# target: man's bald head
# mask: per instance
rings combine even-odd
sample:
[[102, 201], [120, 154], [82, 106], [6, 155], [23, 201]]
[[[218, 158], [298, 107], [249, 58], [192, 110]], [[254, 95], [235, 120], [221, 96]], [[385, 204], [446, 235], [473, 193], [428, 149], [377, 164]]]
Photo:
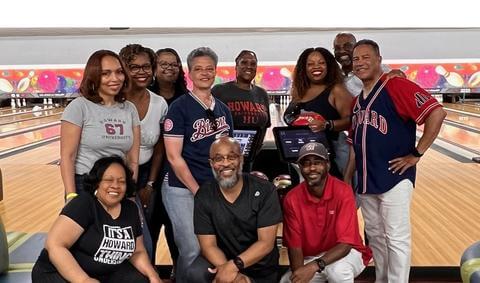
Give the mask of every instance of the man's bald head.
[[352, 71], [352, 66], [353, 48], [356, 43], [356, 39], [354, 35], [350, 33], [343, 32], [338, 34], [337, 34], [334, 40], [334, 51], [335, 59], [341, 64], [343, 72], [346, 75]]
[[226, 136], [222, 136], [214, 141], [211, 146], [210, 149], [210, 157], [211, 157], [215, 156], [218, 152], [227, 148], [231, 148], [234, 153], [241, 155], [241, 147], [238, 141], [231, 137]]
[[340, 39], [345, 39], [353, 43], [354, 44], [356, 43], [356, 39], [354, 35], [352, 33], [346, 32], [341, 32], [337, 34], [334, 40], [334, 44], [335, 46], [335, 42]]

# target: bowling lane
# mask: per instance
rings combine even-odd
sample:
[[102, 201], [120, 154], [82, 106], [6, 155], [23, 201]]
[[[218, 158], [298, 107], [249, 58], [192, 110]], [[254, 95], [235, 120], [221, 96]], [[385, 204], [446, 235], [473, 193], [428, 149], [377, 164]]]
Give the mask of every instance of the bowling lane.
[[455, 104], [449, 103], [443, 103], [443, 104], [446, 109], [450, 108], [455, 110], [473, 113], [476, 114], [480, 114], [480, 103], [476, 102], [473, 103], [453, 103]]
[[43, 109], [38, 111], [32, 112], [24, 112], [26, 111], [16, 113], [8, 114], [8, 116], [4, 115], [0, 116], [0, 125], [7, 124], [5, 123], [10, 123], [22, 121], [29, 119], [35, 118], [41, 116], [45, 116], [62, 113], [64, 109], [65, 108], [62, 107], [58, 108], [53, 108]]
[[[442, 139], [459, 145], [480, 152], [480, 134], [470, 131], [451, 125], [446, 124], [444, 123], [441, 128], [438, 137]], [[419, 126], [417, 130], [423, 131], [423, 126]]]
[[450, 109], [445, 109], [447, 113], [447, 115], [446, 119], [454, 122], [472, 127], [476, 128], [480, 130], [480, 117], [469, 115], [448, 110]]
[[40, 126], [43, 124], [51, 123], [60, 121], [61, 113], [58, 114], [50, 115], [33, 119], [29, 119], [24, 121], [5, 124], [0, 127], [0, 134], [6, 133], [22, 129], [30, 128], [31, 127]]
[[32, 111], [32, 107], [19, 108], [3, 107], [4, 108], [0, 108], [0, 116], [7, 115], [14, 113], [27, 112]]
[[54, 126], [29, 132], [8, 137], [0, 139], [0, 153], [3, 151], [37, 142], [47, 139], [59, 136], [60, 132], [60, 125]]

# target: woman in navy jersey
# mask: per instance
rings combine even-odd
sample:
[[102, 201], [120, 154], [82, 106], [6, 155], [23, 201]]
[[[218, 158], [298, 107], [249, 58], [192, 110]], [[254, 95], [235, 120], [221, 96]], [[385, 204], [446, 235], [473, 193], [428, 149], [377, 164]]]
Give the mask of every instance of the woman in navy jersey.
[[193, 227], [193, 203], [194, 195], [202, 184], [206, 181], [214, 178], [209, 163], [209, 150], [211, 145], [216, 138], [227, 135], [232, 137], [233, 131], [232, 116], [227, 106], [219, 100], [212, 96], [211, 89], [215, 79], [218, 56], [209, 47], [200, 47], [192, 51], [188, 56], [187, 60], [189, 75], [193, 85], [192, 91], [187, 94], [181, 96], [171, 104], [164, 123], [165, 148], [170, 166], [168, 174], [168, 181], [162, 186], [162, 197], [173, 226], [175, 241], [179, 250], [179, 256], [177, 264], [177, 282], [181, 283], [186, 281], [185, 277], [187, 269], [199, 254], [200, 248]]

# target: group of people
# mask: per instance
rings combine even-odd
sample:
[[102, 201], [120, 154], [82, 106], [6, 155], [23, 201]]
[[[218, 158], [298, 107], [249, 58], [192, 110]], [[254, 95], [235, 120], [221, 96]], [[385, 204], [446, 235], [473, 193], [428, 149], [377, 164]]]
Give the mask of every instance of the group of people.
[[[372, 40], [357, 41], [352, 34], [340, 33], [334, 39], [334, 54], [321, 47], [305, 49], [298, 59], [293, 75], [292, 102], [285, 115], [314, 114], [308, 125], [312, 131], [324, 136], [326, 143], [307, 143], [300, 149], [297, 164], [304, 180], [290, 191], [281, 204], [273, 184], [249, 173], [252, 168], [251, 160], [245, 160], [239, 144], [232, 136], [234, 129], [255, 127], [261, 135], [252, 155], [260, 149], [267, 128], [271, 126], [267, 91], [254, 84], [258, 61], [255, 52], [243, 49], [235, 60], [236, 80], [213, 87], [218, 60], [216, 53], [208, 47], [196, 48], [187, 55], [187, 66], [192, 88], [188, 90], [180, 57], [174, 49], [167, 48], [154, 51], [138, 44], [126, 45], [118, 54], [105, 50], [94, 52], [87, 62], [80, 88], [81, 95], [67, 106], [61, 120], [61, 171], [67, 203], [49, 232], [45, 247], [33, 269], [33, 282], [162, 282], [154, 268], [157, 241], [163, 225], [175, 269], [175, 282], [277, 282], [279, 253], [276, 244], [277, 228], [283, 220], [283, 243], [288, 249], [291, 270], [282, 276], [281, 282], [350, 282], [364, 270], [373, 256], [378, 282], [407, 282], [410, 264], [410, 204], [415, 178], [415, 165], [437, 136], [445, 114], [440, 104], [424, 90], [407, 80], [399, 70], [383, 72], [379, 46]], [[364, 245], [358, 229], [357, 201], [361, 207], [369, 246]], [[415, 124], [424, 124], [423, 135], [415, 146]], [[249, 103], [255, 107], [236, 107], [237, 102]]]

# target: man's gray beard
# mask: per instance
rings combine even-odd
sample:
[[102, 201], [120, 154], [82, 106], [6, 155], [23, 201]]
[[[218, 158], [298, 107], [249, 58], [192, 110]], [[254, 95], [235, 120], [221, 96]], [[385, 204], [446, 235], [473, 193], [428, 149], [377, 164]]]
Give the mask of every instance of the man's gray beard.
[[230, 189], [234, 187], [238, 182], [241, 177], [242, 173], [243, 163], [240, 163], [239, 168], [239, 169], [236, 174], [232, 176], [227, 178], [223, 178], [218, 175], [212, 167], [212, 171], [215, 178], [219, 184], [220, 188], [225, 189]]

